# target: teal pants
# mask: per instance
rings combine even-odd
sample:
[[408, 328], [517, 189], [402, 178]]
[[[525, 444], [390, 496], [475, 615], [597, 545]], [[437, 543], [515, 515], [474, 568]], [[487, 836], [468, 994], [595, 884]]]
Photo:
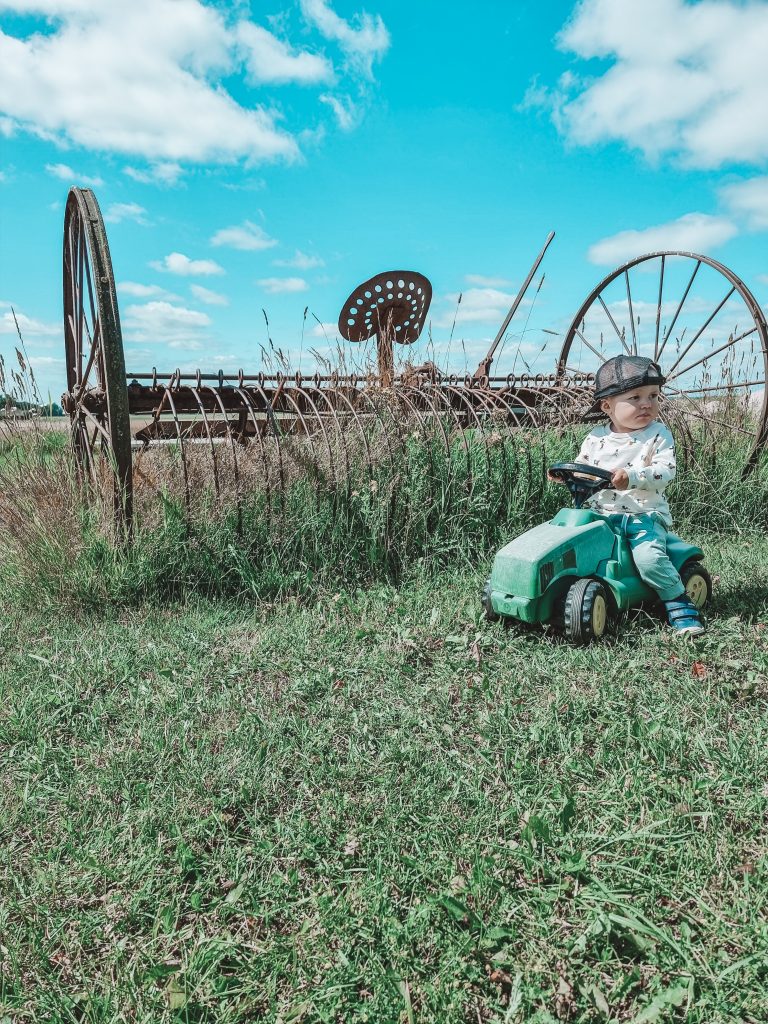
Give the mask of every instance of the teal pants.
[[646, 514], [619, 514], [605, 514], [606, 520], [616, 534], [624, 536], [629, 544], [638, 573], [643, 581], [657, 592], [662, 601], [674, 600], [682, 595], [685, 591], [681, 578], [667, 554], [666, 544], [668, 531], [665, 525], [656, 515]]

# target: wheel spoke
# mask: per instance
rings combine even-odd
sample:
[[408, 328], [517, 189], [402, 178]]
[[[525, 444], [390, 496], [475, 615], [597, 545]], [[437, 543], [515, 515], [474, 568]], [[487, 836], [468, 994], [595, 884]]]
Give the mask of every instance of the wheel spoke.
[[695, 367], [705, 362], [721, 352], [731, 347], [757, 331], [757, 327], [753, 327], [734, 338], [731, 338], [728, 342], [680, 370], [673, 374], [667, 375], [667, 380], [670, 381], [682, 376]]
[[666, 257], [662, 254], [661, 259], [659, 286], [657, 306], [656, 323], [654, 346], [654, 361], [658, 361], [659, 355], [659, 341], [660, 325], [662, 306], [663, 284], [664, 279], [665, 261]]
[[85, 274], [88, 290], [89, 304], [91, 312], [91, 323], [95, 324], [97, 317], [96, 307], [94, 299], [93, 284], [91, 274], [91, 268], [89, 254], [86, 240], [84, 238], [84, 248], [86, 253], [85, 266]]
[[111, 441], [110, 436], [106, 428], [94, 414], [84, 406], [80, 406], [80, 412], [92, 422], [94, 426], [94, 444], [96, 434], [100, 433], [107, 446], [111, 447]]
[[736, 289], [733, 285], [729, 291], [689, 343], [682, 351], [669, 371], [671, 375], [690, 350], [701, 335], [720, 311]]
[[101, 355], [101, 343], [100, 318], [96, 321], [93, 338], [89, 338], [90, 344], [90, 349], [88, 361], [82, 379], [82, 385], [87, 382], [97, 354]]
[[[77, 303], [77, 323], [78, 327], [77, 338], [77, 353], [80, 361], [82, 357], [82, 340], [84, 315], [84, 296], [83, 291], [84, 269], [84, 241], [81, 223], [78, 218], [77, 227], [77, 270], [75, 278], [75, 284]], [[81, 367], [79, 367], [79, 375], [78, 383], [81, 383]]]
[[597, 349], [595, 349], [580, 330], [576, 329], [576, 333], [588, 349], [600, 359], [602, 363], [606, 362], [607, 356], [602, 355]]
[[[757, 455], [768, 445], [768, 325], [762, 309], [743, 280], [719, 262], [705, 255], [669, 251], [653, 253], [626, 262], [599, 282], [576, 311], [566, 332], [558, 363], [558, 379], [580, 373], [583, 365], [595, 370], [608, 359], [624, 354], [651, 356], [665, 367], [669, 399], [668, 416], [688, 417], [691, 430], [701, 421], [720, 437], [731, 431], [734, 437], [753, 439], [743, 466], [746, 475], [755, 465]], [[625, 326], [623, 310], [625, 300], [630, 321], [629, 329]], [[598, 342], [598, 328], [605, 325]]]
[[660, 360], [667, 343], [691, 288], [695, 279], [702, 262], [701, 260], [697, 260], [697, 262], [687, 286], [678, 306], [672, 321], [669, 327], [664, 334], [663, 340], [656, 359]]
[[627, 292], [628, 309], [632, 334], [632, 355], [637, 355], [637, 338], [634, 317], [633, 307], [628, 270], [625, 270], [626, 294]]
[[565, 371], [572, 374], [584, 376], [587, 373], [584, 371], [579, 368], [575, 368], [566, 364], [564, 367]]
[[687, 388], [683, 390], [679, 389], [668, 389], [682, 396], [687, 396], [713, 392], [729, 392], [738, 389], [761, 386], [765, 386], [765, 378], [754, 379], [754, 380], [739, 382], [731, 382], [715, 385]]
[[632, 354], [626, 343], [624, 335], [619, 329], [614, 319], [602, 297], [602, 295], [598, 295], [598, 299], [610, 321], [625, 351], [628, 355]]
[[743, 434], [751, 438], [755, 438], [756, 431], [747, 429], [728, 421], [723, 421], [708, 413], [703, 412], [696, 407], [692, 398], [684, 392], [676, 392], [679, 399], [684, 400], [689, 403], [689, 406], [683, 410], [683, 415], [692, 416], [704, 422], [724, 427], [728, 430]]

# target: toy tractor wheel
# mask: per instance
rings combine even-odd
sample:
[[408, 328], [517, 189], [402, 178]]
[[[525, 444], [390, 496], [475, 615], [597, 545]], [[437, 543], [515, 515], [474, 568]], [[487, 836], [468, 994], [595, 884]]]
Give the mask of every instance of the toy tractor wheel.
[[586, 644], [603, 636], [609, 624], [610, 608], [608, 592], [602, 583], [593, 579], [585, 578], [574, 583], [568, 591], [565, 600], [563, 619], [564, 633], [573, 644]]
[[485, 613], [486, 620], [489, 622], [495, 622], [500, 620], [501, 616], [493, 609], [491, 597], [491, 583], [489, 579], [481, 591], [481, 605]]
[[681, 579], [685, 587], [685, 591], [688, 597], [697, 609], [701, 609], [711, 600], [712, 590], [712, 580], [710, 574], [699, 561], [692, 560], [685, 563], [681, 568], [680, 573]]

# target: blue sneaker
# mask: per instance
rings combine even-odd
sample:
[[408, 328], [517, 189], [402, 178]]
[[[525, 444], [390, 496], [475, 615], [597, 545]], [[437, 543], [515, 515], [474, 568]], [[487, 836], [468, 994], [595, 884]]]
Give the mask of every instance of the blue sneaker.
[[681, 635], [696, 636], [705, 632], [705, 628], [699, 611], [685, 593], [678, 598], [663, 602], [666, 610], [669, 625], [675, 632]]

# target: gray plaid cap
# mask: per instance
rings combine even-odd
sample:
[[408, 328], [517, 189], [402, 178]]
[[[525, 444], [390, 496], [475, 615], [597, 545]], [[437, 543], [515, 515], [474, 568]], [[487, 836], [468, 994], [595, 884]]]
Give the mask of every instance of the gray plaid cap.
[[615, 396], [642, 386], [655, 385], [661, 386], [666, 380], [658, 363], [644, 357], [633, 355], [620, 355], [606, 361], [596, 372], [594, 397], [596, 401]]

